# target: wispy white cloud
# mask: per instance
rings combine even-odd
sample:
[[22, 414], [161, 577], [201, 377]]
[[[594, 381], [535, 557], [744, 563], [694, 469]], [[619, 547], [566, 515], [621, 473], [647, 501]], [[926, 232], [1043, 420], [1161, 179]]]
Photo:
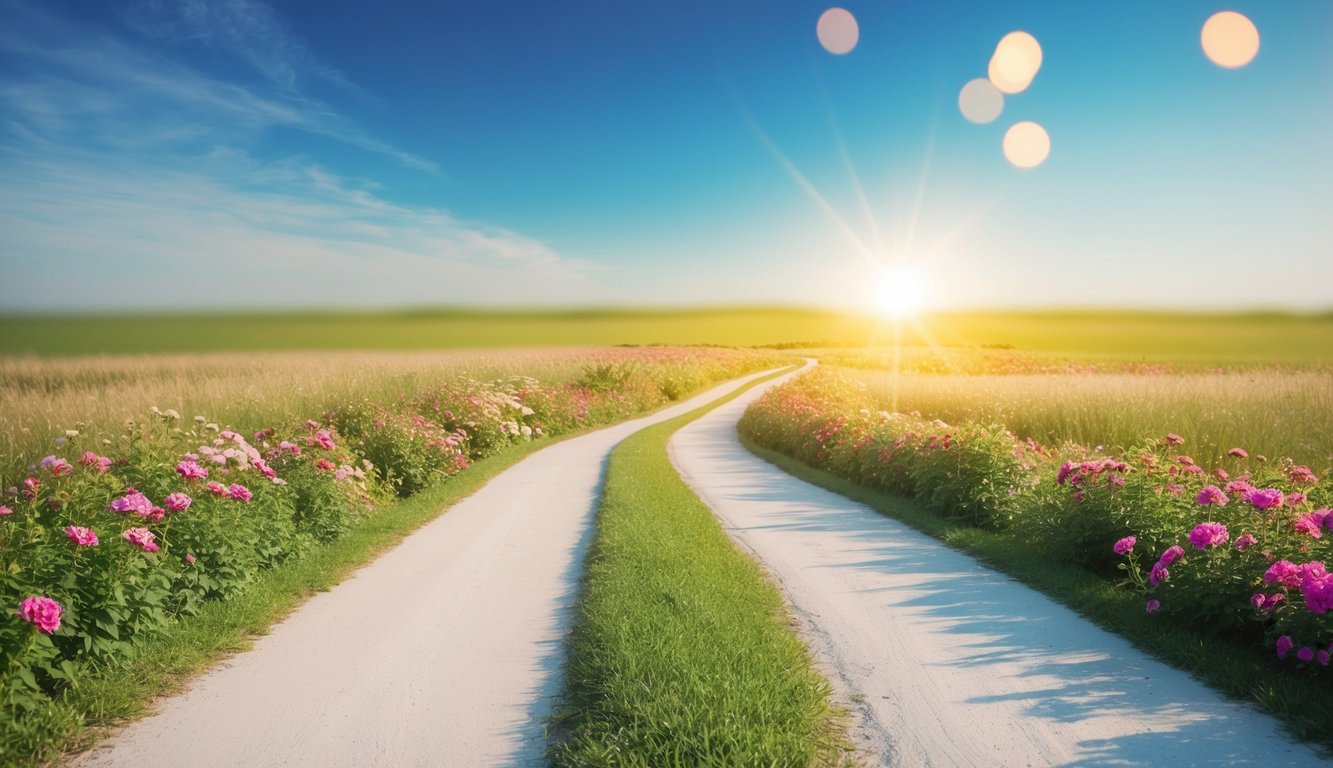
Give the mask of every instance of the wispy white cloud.
[[439, 208], [392, 202], [379, 182], [346, 177], [305, 153], [283, 155], [264, 139], [276, 127], [304, 129], [426, 171], [439, 170], [433, 162], [373, 137], [352, 120], [302, 91], [307, 78], [343, 81], [340, 73], [319, 63], [304, 45], [284, 31], [269, 8], [249, 0], [144, 4], [134, 15], [139, 27], [154, 25], [153, 36], [175, 40], [199, 37], [242, 58], [262, 76], [260, 84], [224, 79], [200, 71], [166, 47], [62, 19], [35, 4], [0, 0], [0, 11], [16, 22], [0, 29], [0, 51], [12, 65], [0, 80], [0, 232], [0, 309], [149, 307], [335, 303], [367, 306], [411, 303], [568, 301], [588, 292], [587, 265], [562, 258], [541, 242], [504, 228], [462, 220]]

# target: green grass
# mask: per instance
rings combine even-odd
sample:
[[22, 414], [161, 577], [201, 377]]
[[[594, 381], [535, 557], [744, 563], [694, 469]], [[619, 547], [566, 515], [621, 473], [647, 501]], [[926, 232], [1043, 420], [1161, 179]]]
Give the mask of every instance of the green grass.
[[[690, 309], [494, 310], [443, 309], [389, 312], [262, 312], [58, 315], [0, 315], [0, 356], [30, 354], [42, 356], [260, 350], [398, 350], [628, 344], [675, 344], [855, 346], [893, 342], [890, 326], [870, 316], [827, 310], [762, 307]], [[1009, 347], [1019, 351], [1066, 357], [1206, 363], [1329, 362], [1333, 341], [1333, 314], [1143, 312], [1139, 311], [992, 311], [941, 313], [906, 327], [902, 342], [915, 345], [936, 343], [955, 348]]]
[[1032, 544], [1009, 536], [943, 520], [911, 501], [871, 490], [833, 475], [812, 468], [792, 458], [764, 448], [742, 435], [742, 443], [754, 454], [794, 476], [864, 504], [968, 554], [1065, 605], [1099, 625], [1128, 639], [1136, 646], [1163, 661], [1181, 669], [1230, 696], [1255, 703], [1277, 716], [1294, 735], [1333, 750], [1333, 700], [1326, 686], [1314, 678], [1293, 673], [1272, 664], [1271, 650], [1256, 648], [1250, 639], [1238, 640], [1167, 622], [1145, 613], [1142, 598], [1074, 566], [1053, 562]]
[[263, 634], [316, 592], [328, 590], [356, 570], [481, 487], [492, 477], [535, 451], [559, 440], [519, 445], [501, 455], [480, 461], [447, 481], [384, 508], [335, 542], [310, 549], [300, 558], [263, 573], [245, 592], [231, 600], [207, 604], [199, 614], [176, 622], [137, 648], [122, 664], [81, 677], [76, 687], [67, 691], [23, 733], [1, 728], [7, 740], [0, 744], [0, 766], [44, 766], [57, 757], [92, 745], [111, 726], [146, 715], [154, 698], [180, 690], [190, 679], [229, 655], [248, 649], [256, 635]]
[[553, 750], [553, 763], [563, 766], [793, 766], [836, 762], [844, 752], [844, 741], [828, 701], [830, 689], [794, 632], [780, 594], [756, 562], [736, 549], [709, 510], [679, 478], [666, 453], [666, 441], [674, 431], [722, 402], [636, 433], [612, 452], [595, 539], [588, 559], [584, 593], [570, 641], [565, 710], [557, 720], [561, 740]]

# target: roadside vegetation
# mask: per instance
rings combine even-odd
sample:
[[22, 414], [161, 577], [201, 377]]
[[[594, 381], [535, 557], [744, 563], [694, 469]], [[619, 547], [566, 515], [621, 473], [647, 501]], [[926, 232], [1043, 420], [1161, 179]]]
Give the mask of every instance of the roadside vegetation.
[[[1166, 659], [1187, 668], [1231, 694], [1248, 698], [1281, 715], [1300, 735], [1333, 745], [1333, 707], [1327, 695], [1333, 639], [1333, 579], [1324, 569], [1333, 537], [1333, 489], [1327, 464], [1306, 465], [1281, 455], [1263, 456], [1242, 442], [1221, 451], [1196, 451], [1191, 430], [1143, 435], [1122, 453], [1065, 440], [1054, 447], [1016, 434], [999, 421], [948, 422], [883, 410], [884, 391], [843, 370], [818, 369], [768, 393], [748, 409], [739, 426], [748, 443], [822, 472], [816, 479], [975, 554], [1078, 609]], [[1135, 424], [1135, 407], [1115, 411], [1122, 420]], [[1209, 418], [1201, 406], [1193, 423], [1184, 413], [1184, 424], [1205, 424]], [[1256, 413], [1270, 406], [1260, 399]]]
[[569, 377], [545, 383], [514, 367], [502, 378], [479, 381], [460, 370], [387, 398], [329, 398], [304, 420], [283, 409], [252, 412], [252, 418], [282, 414], [285, 419], [226, 424], [153, 404], [142, 416], [114, 426], [84, 424], [46, 436], [44, 451], [8, 460], [0, 469], [0, 607], [0, 763], [39, 763], [79, 737], [80, 729], [134, 713], [149, 698], [286, 613], [306, 593], [327, 585], [480, 484], [454, 480], [473, 476], [478, 462], [491, 474], [548, 440], [652, 410], [714, 381], [775, 365], [773, 356], [724, 350], [651, 350], [571, 354], [556, 363]]

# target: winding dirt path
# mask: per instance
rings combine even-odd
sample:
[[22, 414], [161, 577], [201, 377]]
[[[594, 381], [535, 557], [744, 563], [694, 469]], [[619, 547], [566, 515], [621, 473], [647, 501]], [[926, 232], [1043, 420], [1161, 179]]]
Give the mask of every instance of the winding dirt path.
[[544, 720], [561, 685], [562, 643], [569, 627], [607, 457], [617, 443], [639, 429], [692, 410], [766, 374], [760, 373], [726, 383], [660, 412], [549, 446], [493, 478], [488, 484], [333, 589], [311, 599], [253, 646], [201, 677], [185, 693], [160, 701], [155, 715], [136, 722], [76, 761], [81, 768], [120, 766], [246, 766], [470, 766], [543, 764]]
[[1182, 672], [1154, 660], [1060, 605], [918, 532], [847, 499], [798, 480], [745, 451], [736, 435], [736, 421], [760, 392], [749, 392], [681, 429], [670, 441], [672, 458], [684, 478], [709, 505], [733, 537], [763, 560], [806, 626], [808, 643], [855, 715], [854, 736], [871, 761], [897, 766], [1299, 766], [1329, 766], [1313, 750], [1282, 734], [1272, 717], [1227, 699]]

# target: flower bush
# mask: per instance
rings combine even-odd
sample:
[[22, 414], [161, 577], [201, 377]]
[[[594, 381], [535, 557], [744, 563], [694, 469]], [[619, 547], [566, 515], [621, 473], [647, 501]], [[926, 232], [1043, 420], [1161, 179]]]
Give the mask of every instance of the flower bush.
[[152, 408], [146, 419], [125, 421], [120, 430], [105, 435], [73, 429], [57, 437], [50, 455], [5, 469], [0, 477], [0, 604], [8, 618], [0, 618], [0, 704], [17, 723], [25, 712], [37, 712], [88, 668], [111, 664], [167, 622], [196, 612], [207, 602], [236, 596], [264, 571], [338, 537], [396, 497], [411, 495], [511, 446], [617, 420], [666, 403], [691, 387], [778, 364], [773, 356], [725, 350], [650, 350], [605, 361], [624, 370], [590, 387], [586, 382], [547, 383], [519, 375], [485, 383], [464, 377], [383, 403], [364, 400], [342, 403], [304, 422], [243, 432], [197, 417], [189, 421], [173, 410]]
[[1271, 461], [1236, 447], [1202, 464], [1186, 452], [1187, 439], [1174, 433], [1145, 440], [1122, 456], [1109, 456], [1083, 446], [1065, 445], [1053, 450], [989, 424], [948, 425], [911, 415], [878, 412], [863, 383], [822, 367], [768, 392], [748, 409], [739, 427], [754, 442], [860, 484], [917, 500], [937, 515], [992, 529], [1033, 545], [1051, 559], [1078, 565], [1143, 594], [1147, 612], [1266, 643], [1284, 663], [1325, 671], [1333, 648], [1333, 578], [1326, 569], [1333, 532], [1333, 492], [1323, 473], [1287, 459]]

